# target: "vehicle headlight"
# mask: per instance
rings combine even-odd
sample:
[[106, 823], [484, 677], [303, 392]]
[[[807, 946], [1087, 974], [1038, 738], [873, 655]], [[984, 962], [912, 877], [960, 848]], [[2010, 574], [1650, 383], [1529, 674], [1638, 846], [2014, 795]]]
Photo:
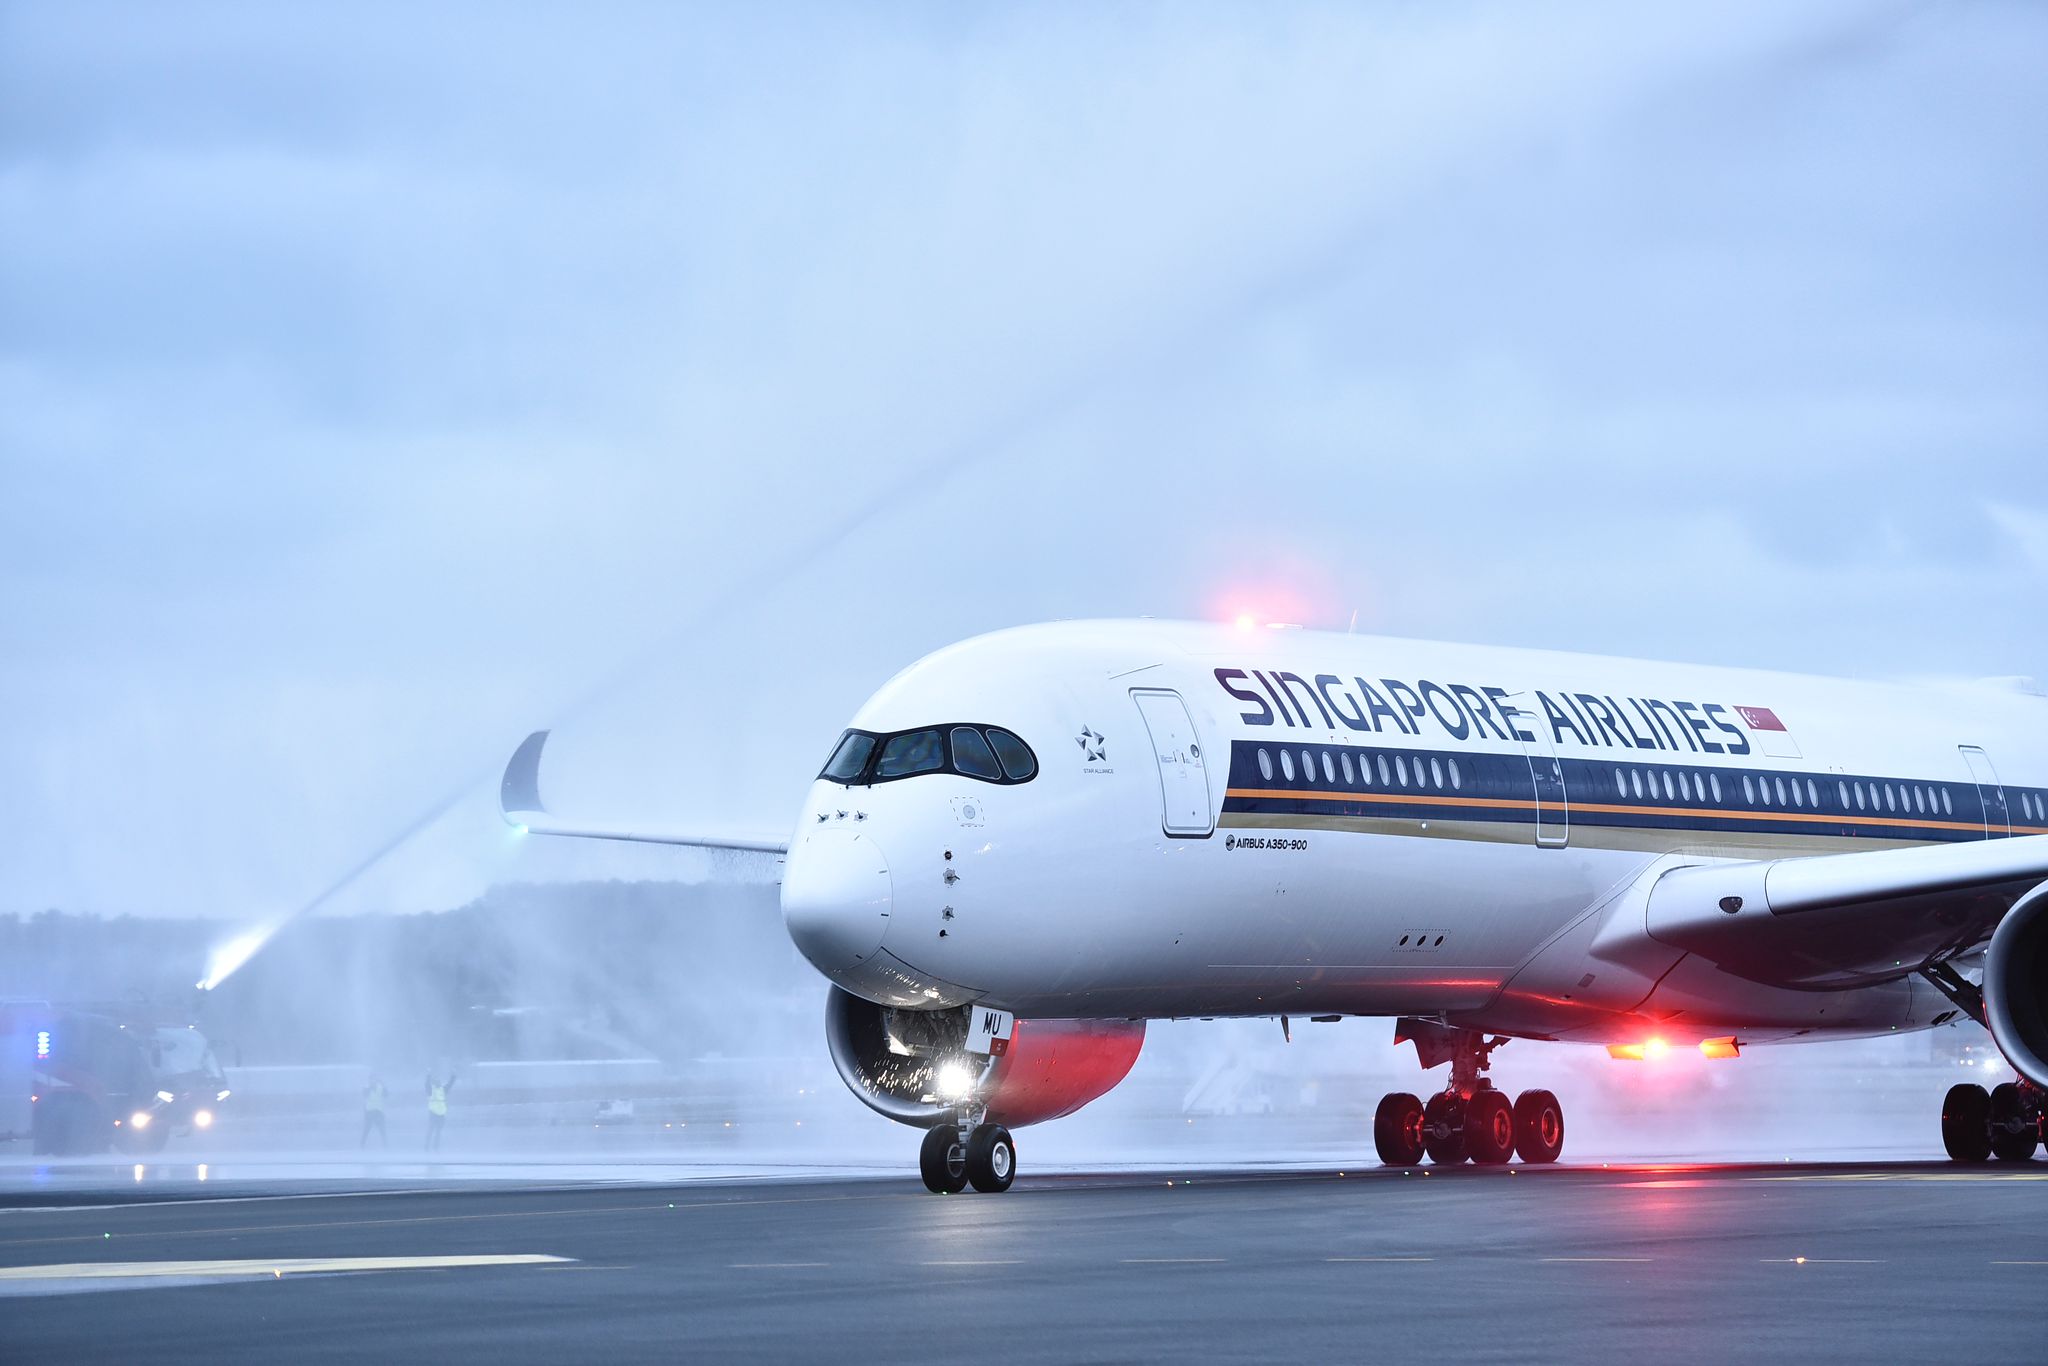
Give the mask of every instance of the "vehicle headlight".
[[153, 1118], [148, 1112], [139, 1111], [132, 1114], [129, 1118], [131, 1127], [138, 1130], [148, 1128]]
[[214, 1119], [212, 1111], [201, 1109], [194, 1113], [192, 1121], [195, 1127], [199, 1129], [205, 1129], [210, 1127]]

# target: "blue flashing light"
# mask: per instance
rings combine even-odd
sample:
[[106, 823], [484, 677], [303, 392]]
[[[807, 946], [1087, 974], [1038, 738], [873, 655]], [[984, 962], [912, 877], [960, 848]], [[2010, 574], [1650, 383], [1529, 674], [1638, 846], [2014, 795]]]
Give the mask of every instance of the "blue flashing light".
[[45, 1029], [36, 1033], [36, 1059], [45, 1060], [49, 1058], [51, 1053], [51, 1033]]

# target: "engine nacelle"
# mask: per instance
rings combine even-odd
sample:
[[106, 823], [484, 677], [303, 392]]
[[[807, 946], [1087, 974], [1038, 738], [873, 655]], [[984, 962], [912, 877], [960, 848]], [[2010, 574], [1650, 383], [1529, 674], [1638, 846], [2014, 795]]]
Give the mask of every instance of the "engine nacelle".
[[970, 1081], [988, 1109], [988, 1121], [1014, 1128], [1067, 1115], [1110, 1091], [1127, 1075], [1142, 1050], [1144, 1021], [1018, 1020], [1003, 1055], [987, 1059], [966, 1050], [970, 1014], [968, 1008], [934, 1011], [902, 1010], [866, 1001], [834, 986], [826, 1004], [826, 1033], [833, 1064], [850, 1090], [876, 1112], [906, 1125], [929, 1128], [958, 1097], [940, 1094], [943, 1084]]
[[2048, 882], [2022, 896], [1999, 923], [1988, 949], [1983, 988], [1987, 1023], [2000, 1052], [2019, 1074], [2038, 1086], [2048, 1087]]

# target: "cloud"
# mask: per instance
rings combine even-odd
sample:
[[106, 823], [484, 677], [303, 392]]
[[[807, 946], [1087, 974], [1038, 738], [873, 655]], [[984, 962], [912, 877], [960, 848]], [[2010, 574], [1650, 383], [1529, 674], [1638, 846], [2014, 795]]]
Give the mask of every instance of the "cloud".
[[[682, 809], [712, 801], [776, 821], [864, 691], [925, 648], [1014, 620], [1121, 612], [1199, 615], [1252, 582], [1325, 621], [1390, 631], [1854, 671], [2038, 672], [2043, 570], [2025, 527], [2044, 511], [2042, 87], [2048, 25], [2027, 10], [1747, 5], [1698, 14], [1640, 7], [1129, 7], [1020, 11], [350, 9], [13, 10], [0, 55], [0, 461], [0, 692], [17, 783], [0, 804], [0, 907], [205, 908], [288, 903], [637, 660], [581, 727], [587, 800]], [[450, 899], [505, 869], [494, 839], [450, 820], [366, 897]]]

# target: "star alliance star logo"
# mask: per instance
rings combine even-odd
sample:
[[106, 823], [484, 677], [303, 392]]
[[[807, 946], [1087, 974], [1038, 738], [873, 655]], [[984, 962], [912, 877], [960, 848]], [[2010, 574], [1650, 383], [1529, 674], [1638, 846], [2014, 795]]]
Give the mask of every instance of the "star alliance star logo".
[[1105, 738], [1085, 725], [1076, 742], [1084, 752], [1084, 761], [1090, 763], [1102, 762], [1106, 760], [1106, 745]]

